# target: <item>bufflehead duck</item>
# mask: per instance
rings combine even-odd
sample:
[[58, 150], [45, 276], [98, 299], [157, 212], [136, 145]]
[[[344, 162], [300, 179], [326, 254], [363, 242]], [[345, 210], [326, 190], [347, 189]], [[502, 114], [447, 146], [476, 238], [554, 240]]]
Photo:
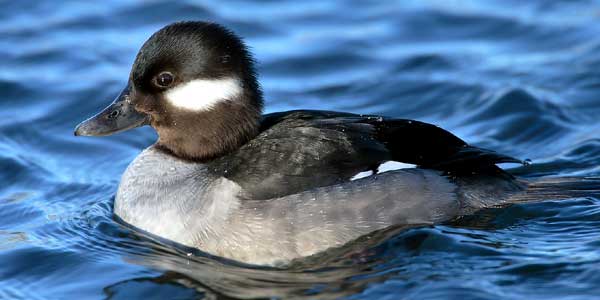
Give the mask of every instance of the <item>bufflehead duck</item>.
[[[299, 110], [262, 115], [263, 101], [252, 58], [241, 39], [221, 25], [203, 22], [180, 22], [166, 26], [151, 36], [141, 48], [133, 65], [127, 86], [109, 107], [76, 127], [75, 135], [97, 136], [108, 135], [144, 125], [151, 125], [159, 135], [156, 143], [143, 151], [129, 166], [121, 179], [114, 205], [114, 213], [124, 221], [144, 231], [215, 255], [253, 264], [269, 264], [284, 263], [344, 244], [366, 234], [396, 225], [431, 224], [449, 220], [482, 208], [506, 203], [527, 189], [528, 184], [509, 175], [495, 165], [499, 163], [522, 163], [515, 158], [472, 146], [439, 127], [418, 121], [329, 111]], [[379, 172], [379, 165], [389, 161], [415, 164], [416, 168]], [[371, 172], [370, 176], [358, 179], [353, 177], [360, 172]]]

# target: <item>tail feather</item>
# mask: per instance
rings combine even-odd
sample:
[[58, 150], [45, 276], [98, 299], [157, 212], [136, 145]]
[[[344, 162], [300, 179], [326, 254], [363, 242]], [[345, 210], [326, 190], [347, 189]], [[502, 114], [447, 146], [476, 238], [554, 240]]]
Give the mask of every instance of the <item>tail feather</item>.
[[530, 182], [527, 183], [527, 187], [525, 191], [514, 195], [509, 198], [508, 202], [512, 203], [525, 202], [536, 202], [546, 200], [556, 200], [573, 198], [592, 197], [600, 197], [600, 177], [565, 177], [561, 178], [548, 178]]

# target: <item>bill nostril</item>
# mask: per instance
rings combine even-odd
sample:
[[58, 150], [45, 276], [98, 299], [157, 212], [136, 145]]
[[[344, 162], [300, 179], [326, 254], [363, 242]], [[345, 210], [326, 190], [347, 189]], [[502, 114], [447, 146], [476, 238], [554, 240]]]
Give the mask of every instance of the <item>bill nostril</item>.
[[107, 118], [109, 119], [113, 119], [117, 117], [120, 113], [120, 111], [119, 110], [115, 110], [113, 111], [109, 114], [108, 114]]

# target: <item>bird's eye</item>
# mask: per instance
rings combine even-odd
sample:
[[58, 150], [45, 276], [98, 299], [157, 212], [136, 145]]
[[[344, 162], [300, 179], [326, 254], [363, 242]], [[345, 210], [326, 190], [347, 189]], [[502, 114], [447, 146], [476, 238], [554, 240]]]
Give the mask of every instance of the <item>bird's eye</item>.
[[169, 72], [161, 72], [156, 78], [156, 85], [163, 88], [168, 87], [174, 82], [174, 75]]

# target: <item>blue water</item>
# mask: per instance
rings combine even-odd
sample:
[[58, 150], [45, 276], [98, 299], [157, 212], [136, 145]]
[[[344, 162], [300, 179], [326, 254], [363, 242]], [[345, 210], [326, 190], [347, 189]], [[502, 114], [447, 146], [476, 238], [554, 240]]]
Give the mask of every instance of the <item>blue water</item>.
[[122, 89], [137, 50], [151, 33], [173, 20], [206, 19], [226, 24], [245, 38], [256, 54], [269, 112], [298, 108], [337, 110], [412, 118], [440, 125], [473, 144], [534, 161], [533, 165], [512, 170], [522, 176], [600, 176], [600, 3], [592, 1], [264, 1], [253, 3], [246, 1], [42, 1], [0, 1], [0, 183], [0, 299], [227, 299], [231, 298], [364, 299], [600, 299], [600, 199], [593, 196], [491, 209], [451, 224], [403, 229], [378, 242], [363, 240], [347, 246], [355, 250], [340, 249], [285, 270], [249, 267], [181, 249], [141, 236], [112, 220], [112, 204], [121, 173], [132, 159], [156, 138], [151, 129], [145, 128], [105, 138], [76, 138], [71, 134], [75, 125], [107, 104]]

